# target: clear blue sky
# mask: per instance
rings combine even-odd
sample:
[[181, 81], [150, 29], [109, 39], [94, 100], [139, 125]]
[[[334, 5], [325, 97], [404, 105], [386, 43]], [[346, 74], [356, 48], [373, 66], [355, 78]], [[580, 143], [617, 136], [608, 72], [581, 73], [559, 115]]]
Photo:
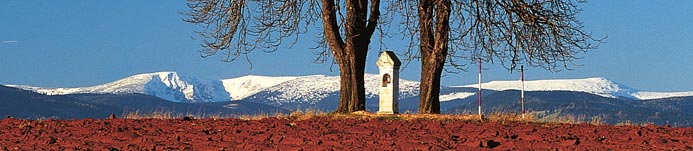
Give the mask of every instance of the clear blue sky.
[[[298, 45], [292, 48], [281, 48], [278, 52], [267, 54], [260, 51], [250, 56], [253, 61], [252, 70], [245, 61], [222, 63], [220, 55], [202, 59], [197, 51], [200, 41], [191, 39], [195, 26], [181, 21], [184, 16], [179, 13], [187, 10], [184, 1], [138, 1], [134, 0], [112, 1], [96, 1], [0, 0], [0, 84], [18, 84], [49, 87], [69, 87], [97, 85], [140, 73], [163, 71], [176, 71], [186, 74], [212, 79], [237, 77], [250, 74], [261, 75], [304, 75], [315, 74], [338, 75], [336, 65], [331, 72], [329, 64], [315, 64], [310, 61], [315, 57], [309, 47], [314, 46], [312, 35], [305, 35]], [[583, 78], [592, 77], [604, 77], [635, 88], [656, 91], [693, 91], [693, 25], [693, 8], [693, 1], [652, 1], [640, 0], [626, 1], [594, 0], [580, 6], [585, 10], [580, 16], [587, 30], [598, 36], [608, 35], [607, 43], [584, 55], [584, 59], [578, 61], [582, 66], [570, 71], [555, 73], [547, 72], [537, 68], [530, 68], [526, 74], [527, 79]], [[484, 81], [518, 79], [518, 74], [511, 73], [497, 65], [486, 65]], [[449, 74], [443, 78], [443, 85], [462, 85], [476, 82], [476, 70], [472, 70], [459, 74]], [[413, 62], [403, 72], [402, 78], [416, 80], [420, 77], [418, 62]], [[375, 61], [377, 56], [377, 47], [373, 46], [368, 61], [367, 73], [376, 73]], [[403, 50], [402, 44], [392, 41], [388, 44], [392, 50]]]

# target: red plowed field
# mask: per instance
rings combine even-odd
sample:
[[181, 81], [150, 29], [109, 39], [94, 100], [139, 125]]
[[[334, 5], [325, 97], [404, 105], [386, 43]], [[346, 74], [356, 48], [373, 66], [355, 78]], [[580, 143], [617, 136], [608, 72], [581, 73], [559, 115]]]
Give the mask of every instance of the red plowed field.
[[258, 120], [220, 119], [197, 119], [193, 120], [171, 119], [146, 119], [142, 120], [128, 119], [97, 120], [93, 119], [75, 120], [21, 120], [8, 118], [0, 121], [0, 150], [178, 150], [363, 150], [475, 150], [492, 148], [504, 150], [508, 149], [565, 150], [601, 150], [605, 149], [628, 150], [652, 149], [659, 150], [693, 150], [693, 128], [676, 128], [649, 126], [644, 127], [630, 126], [598, 126], [585, 124], [577, 125], [560, 124], [504, 123], [469, 121], [410, 120], [379, 118], [366, 119], [318, 117], [305, 120], [292, 120], [273, 118]]

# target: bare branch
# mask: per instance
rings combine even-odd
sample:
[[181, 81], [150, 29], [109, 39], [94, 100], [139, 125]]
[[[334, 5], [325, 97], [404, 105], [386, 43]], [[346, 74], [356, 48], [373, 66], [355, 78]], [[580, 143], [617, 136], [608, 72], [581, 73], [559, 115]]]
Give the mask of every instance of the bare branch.
[[[519, 64], [525, 64], [555, 72], [570, 68], [570, 66], [580, 66], [573, 62], [580, 59], [581, 55], [603, 43], [605, 38], [594, 38], [591, 34], [584, 31], [582, 23], [578, 19], [578, 14], [581, 10], [576, 6], [583, 1], [567, 0], [450, 0], [452, 11], [450, 17], [449, 52], [447, 56], [446, 66], [464, 70], [465, 63], [473, 63], [472, 60], [480, 58], [488, 62], [499, 62], [509, 70], [513, 70]], [[400, 19], [399, 34], [409, 41], [408, 49], [403, 52], [407, 62], [416, 59], [420, 59], [420, 53], [415, 48], [421, 47], [412, 41], [419, 41], [419, 24], [416, 18], [418, 13], [415, 7], [419, 1], [390, 1], [387, 10], [388, 16], [399, 15]]]
[[315, 22], [321, 21], [320, 18], [321, 11], [318, 0], [209, 0], [188, 0], [188, 6], [191, 11], [183, 13], [189, 17], [183, 21], [196, 24], [201, 26], [201, 30], [196, 32], [202, 41], [201, 56], [206, 57], [216, 55], [220, 50], [226, 57], [222, 61], [234, 61], [240, 56], [245, 56], [246, 60], [250, 60], [247, 55], [255, 50], [260, 49], [266, 52], [273, 52], [286, 43], [287, 47], [291, 47], [297, 43], [299, 36], [306, 33], [314, 28]]

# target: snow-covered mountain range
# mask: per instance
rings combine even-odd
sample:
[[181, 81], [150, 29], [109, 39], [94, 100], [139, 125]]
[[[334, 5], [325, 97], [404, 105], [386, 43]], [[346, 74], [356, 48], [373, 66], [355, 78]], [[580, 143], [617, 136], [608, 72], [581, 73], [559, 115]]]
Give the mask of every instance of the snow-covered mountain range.
[[[128, 77], [112, 82], [100, 85], [86, 87], [68, 88], [46, 88], [33, 86], [19, 85], [6, 85], [8, 86], [33, 91], [44, 94], [51, 95], [59, 95], [89, 93], [104, 94], [119, 94], [136, 93], [156, 96], [168, 100], [176, 102], [218, 102], [234, 100], [241, 100], [263, 91], [274, 92], [281, 94], [270, 98], [274, 101], [280, 101], [298, 100], [312, 102], [325, 98], [329, 94], [334, 93], [339, 91], [339, 76], [314, 75], [304, 76], [283, 76], [275, 77], [251, 75], [228, 79], [214, 80], [208, 80], [180, 74], [176, 72], [156, 72], [140, 74]], [[377, 74], [365, 74], [366, 88], [366, 93], [369, 98], [377, 97], [378, 86], [376, 82], [380, 79]], [[405, 80], [400, 80], [401, 95], [406, 96], [412, 96], [418, 94], [418, 82]]]
[[[276, 104], [299, 102], [313, 104], [329, 96], [338, 94], [339, 88], [339, 76], [316, 75], [302, 76], [263, 76], [251, 75], [229, 79], [211, 80], [202, 79], [173, 72], [156, 72], [135, 75], [112, 82], [96, 86], [72, 88], [47, 88], [19, 85], [7, 85], [48, 95], [59, 95], [85, 93], [111, 93], [115, 94], [132, 93], [137, 93], [155, 96], [174, 102], [216, 102], [246, 99], [260, 93], [273, 94], [272, 96], [263, 98]], [[602, 78], [547, 80], [525, 81], [525, 91], [568, 91], [583, 92], [611, 98], [623, 98], [637, 100], [644, 100], [674, 97], [693, 96], [693, 92], [652, 92], [642, 91]], [[478, 88], [477, 84], [443, 87], [441, 88], [452, 90], [442, 93], [440, 97], [441, 101], [447, 101], [467, 98], [475, 95], [477, 91], [469, 91]], [[493, 81], [482, 84], [482, 89], [497, 91], [522, 89], [519, 81]], [[418, 95], [418, 81], [400, 79], [400, 98], [414, 97]], [[365, 74], [366, 98], [378, 98], [378, 84], [380, 79], [377, 74]]]
[[199, 102], [212, 102], [229, 101], [229, 94], [225, 89], [221, 81], [217, 80], [205, 80], [189, 76], [181, 75], [175, 72], [158, 72], [154, 73], [148, 73], [135, 75], [112, 82], [100, 85], [87, 87], [67, 88], [46, 88], [30, 86], [16, 85], [7, 85], [9, 86], [29, 90], [48, 95], [60, 95], [85, 93], [108, 94], [121, 94], [136, 93], [150, 95], [176, 102], [188, 102], [192, 103]]
[[[655, 92], [641, 91], [622, 84], [617, 83], [601, 77], [595, 77], [597, 78], [573, 79], [538, 80], [530, 81], [525, 81], [524, 85], [525, 91], [564, 91], [583, 92], [611, 98], [624, 98], [638, 100], [643, 100], [667, 98], [674, 97], [693, 96], [693, 91], [689, 92]], [[481, 89], [498, 91], [511, 90], [520, 90], [522, 85], [520, 81], [491, 81], [493, 82], [482, 83]], [[462, 98], [474, 95], [474, 93], [464, 92], [454, 92], [450, 94], [441, 94], [441, 100], [446, 100], [443, 98]], [[478, 84], [470, 84], [472, 85], [456, 86], [451, 87], [464, 88], [474, 88], [478, 89]]]
[[[208, 80], [173, 72], [155, 72], [135, 75], [101, 85], [72, 88], [46, 88], [18, 85], [7, 85], [15, 88], [0, 87], [0, 105], [18, 110], [0, 110], [0, 115], [23, 117], [27, 118], [48, 117], [73, 118], [94, 117], [105, 117], [110, 114], [130, 110], [148, 112], [155, 112], [163, 109], [182, 114], [195, 113], [225, 115], [271, 114], [277, 112], [286, 113], [297, 110], [315, 109], [322, 111], [331, 111], [338, 107], [340, 78], [336, 76], [315, 75], [301, 76], [263, 76], [251, 75], [227, 79]], [[659, 125], [670, 124], [686, 126], [693, 125], [693, 115], [689, 111], [693, 109], [693, 92], [655, 92], [643, 91], [603, 78], [539, 80], [525, 82], [526, 110], [538, 119], [551, 119], [557, 116], [582, 116], [588, 118], [599, 117], [607, 123], [614, 124], [627, 120], [637, 122], [653, 122]], [[499, 112], [520, 112], [520, 81], [514, 81], [494, 81], [482, 83], [482, 96], [477, 95], [478, 84], [441, 87], [441, 112], [451, 114], [476, 114], [478, 107], [477, 97], [482, 97], [483, 113]], [[400, 78], [400, 95], [398, 104], [400, 113], [417, 113], [419, 104], [419, 82]], [[378, 96], [380, 78], [377, 74], [366, 74], [364, 78], [366, 94], [365, 106], [367, 111], [374, 112], [379, 108]]]

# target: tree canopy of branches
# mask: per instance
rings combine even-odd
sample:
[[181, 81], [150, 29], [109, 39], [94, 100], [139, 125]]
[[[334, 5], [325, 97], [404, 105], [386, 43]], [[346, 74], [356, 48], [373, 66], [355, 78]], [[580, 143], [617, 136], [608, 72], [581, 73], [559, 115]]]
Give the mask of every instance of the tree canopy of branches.
[[[318, 46], [322, 48], [318, 53], [317, 61], [330, 61], [338, 64], [340, 72], [340, 96], [339, 105], [335, 112], [344, 113], [365, 110], [365, 98], [364, 77], [365, 64], [369, 43], [378, 23], [380, 15], [380, 0], [290, 0], [187, 0], [190, 11], [185, 14], [189, 16], [184, 21], [202, 26], [202, 30], [197, 32], [202, 40], [202, 53], [204, 57], [222, 53], [226, 56], [224, 61], [233, 61], [243, 56], [249, 61], [247, 55], [255, 50], [261, 49], [269, 52], [276, 51], [279, 46], [288, 41], [290, 46], [295, 44], [299, 37], [313, 28], [323, 28]], [[316, 26], [320, 22], [322, 26]]]
[[[443, 70], [454, 72], [456, 70], [447, 70], [445, 66], [463, 70], [465, 61], [473, 62], [478, 59], [488, 62], [500, 61], [505, 67], [512, 71], [519, 64], [525, 64], [535, 67], [539, 67], [554, 72], [567, 68], [584, 53], [597, 47], [604, 39], [598, 39], [583, 30], [583, 26], [577, 16], [581, 9], [576, 5], [582, 1], [566, 0], [419, 0], [417, 1], [394, 1], [388, 4], [387, 12], [392, 16], [400, 15], [400, 33], [411, 39], [408, 49], [405, 53], [409, 60], [416, 59], [421, 59], [421, 77], [419, 113], [440, 113], [439, 93], [440, 89], [440, 77]], [[412, 48], [419, 46], [418, 52]], [[418, 39], [420, 44], [413, 43]]]

